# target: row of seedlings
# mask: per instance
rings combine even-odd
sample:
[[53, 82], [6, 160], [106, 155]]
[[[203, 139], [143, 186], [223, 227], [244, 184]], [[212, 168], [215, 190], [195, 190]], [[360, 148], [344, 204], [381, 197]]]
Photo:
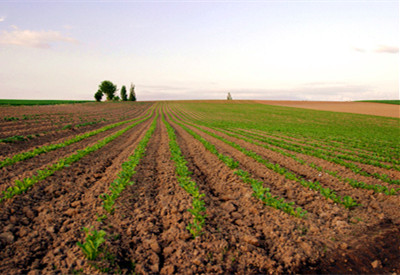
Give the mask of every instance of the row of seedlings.
[[[398, 158], [381, 155], [382, 154], [376, 155], [376, 151], [366, 153], [358, 152], [360, 151], [354, 152], [355, 148], [353, 147], [342, 149], [344, 144], [334, 146], [335, 148], [324, 146], [319, 143], [316, 143], [314, 139], [310, 141], [301, 141], [305, 144], [297, 144], [287, 137], [283, 137], [278, 134], [269, 133], [268, 136], [274, 136], [279, 138], [279, 140], [269, 137], [272, 142], [278, 143], [283, 142], [289, 144], [297, 145], [298, 147], [316, 151], [322, 153], [326, 152], [330, 156], [335, 156], [340, 159], [352, 161], [375, 166], [383, 168], [390, 169], [400, 170], [400, 167], [396, 164], [400, 164], [400, 160]], [[211, 119], [207, 119], [200, 121], [187, 113], [179, 110], [179, 114], [184, 117], [188, 120], [195, 123], [204, 124], [210, 124]], [[265, 135], [260, 134], [256, 133], [262, 131], [254, 130], [248, 133], [267, 138]], [[224, 125], [224, 129], [231, 128], [232, 131], [233, 129], [229, 123], [226, 124], [228, 125]], [[237, 124], [236, 122], [234, 129], [244, 131], [246, 130], [237, 129]], [[384, 164], [386, 163], [391, 163], [392, 165]], [[380, 146], [379, 151], [383, 150]], [[348, 150], [353, 151], [348, 153]], [[337, 154], [338, 151], [341, 154]]]
[[331, 199], [333, 202], [341, 204], [350, 209], [358, 205], [356, 201], [352, 197], [348, 196], [341, 197], [333, 190], [329, 188], [325, 188], [317, 181], [312, 182], [305, 179], [297, 175], [285, 168], [262, 157], [252, 150], [248, 150], [235, 143], [224, 138], [218, 135], [193, 124], [189, 124], [193, 127], [227, 144], [262, 164], [267, 168], [281, 175], [285, 176], [286, 179], [292, 180], [300, 184], [305, 187], [319, 192], [323, 196], [328, 199]]
[[87, 133], [81, 134], [62, 142], [38, 147], [32, 150], [16, 154], [14, 156], [5, 158], [4, 160], [0, 161], [0, 168], [7, 166], [9, 166], [21, 161], [32, 158], [38, 155], [52, 151], [57, 149], [62, 148], [83, 140], [90, 137], [125, 124], [133, 122], [141, 119], [151, 117], [153, 110], [149, 110], [148, 113], [143, 116], [129, 120], [120, 122], [110, 125], [101, 128]]
[[148, 116], [111, 135], [99, 141], [93, 145], [89, 146], [84, 149], [76, 151], [76, 153], [60, 159], [54, 164], [48, 166], [44, 169], [36, 171], [36, 175], [19, 180], [15, 181], [13, 186], [8, 187], [5, 191], [2, 192], [2, 196], [0, 198], [0, 202], [13, 197], [26, 191], [32, 186], [38, 182], [50, 176], [56, 172], [76, 162], [85, 156], [103, 147], [107, 144], [123, 134], [137, 125], [149, 119], [152, 116]]
[[[305, 153], [310, 152], [308, 153], [313, 154], [316, 156], [327, 155], [325, 156], [334, 157], [338, 162], [338, 164], [345, 165], [342, 163], [347, 163], [346, 160], [371, 165], [382, 168], [389, 169], [394, 169], [400, 171], [400, 167], [396, 164], [400, 164], [400, 160], [392, 158], [387, 158], [380, 156], [376, 156], [368, 154], [364, 154], [357, 152], [357, 155], [353, 154], [349, 155], [345, 150], [340, 149], [333, 149], [328, 147], [322, 146], [317, 143], [313, 142], [307, 142], [303, 144], [299, 144], [293, 143], [293, 141], [288, 139], [284, 140], [274, 138], [263, 135], [254, 131], [246, 131], [241, 129], [237, 129], [237, 122], [234, 127], [235, 128], [231, 127], [231, 123], [227, 123], [223, 128], [249, 135], [250, 135], [265, 139], [263, 140], [273, 145], [282, 144], [286, 146], [290, 146]], [[198, 124], [210, 125], [211, 120], [203, 120], [200, 122], [199, 120], [192, 118], [186, 113], [178, 112], [188, 120]], [[382, 162], [392, 163], [391, 165], [383, 163]], [[338, 154], [337, 153], [338, 150], [342, 153]], [[269, 135], [273, 135], [271, 132]], [[277, 136], [280, 138], [282, 136]]]
[[[277, 152], [283, 155], [291, 158], [303, 165], [307, 165], [315, 169], [320, 172], [324, 172], [339, 179], [340, 181], [348, 183], [349, 185], [355, 188], [359, 188], [368, 190], [372, 190], [376, 193], [382, 193], [388, 195], [395, 195], [400, 192], [400, 188], [389, 188], [385, 186], [378, 184], [368, 184], [362, 181], [347, 177], [343, 177], [338, 174], [338, 172], [325, 169], [312, 163], [308, 163], [302, 159], [295, 155], [285, 151], [276, 146], [271, 146], [266, 143], [260, 143], [255, 141], [254, 135], [252, 135], [247, 131], [240, 129], [233, 129], [228, 127], [220, 128], [213, 127], [209, 125], [205, 122], [201, 123], [212, 129], [220, 131], [229, 136], [241, 139], [252, 144], [262, 147], [272, 151]], [[188, 120], [192, 122], [193, 120], [187, 116], [183, 116]], [[329, 190], [327, 193], [328, 194], [332, 193]]]
[[[231, 131], [262, 142], [284, 149], [294, 152], [311, 156], [319, 158], [345, 167], [349, 169], [355, 173], [363, 176], [375, 178], [387, 183], [396, 185], [400, 185], [400, 180], [396, 179], [391, 179], [388, 175], [384, 174], [376, 173], [370, 173], [364, 170], [356, 164], [351, 162], [347, 162], [340, 158], [340, 155], [336, 155], [319, 150], [318, 151], [308, 147], [303, 147], [299, 145], [276, 141], [267, 137], [255, 134], [251, 134], [242, 130], [231, 130]], [[399, 170], [400, 168], [395, 165], [390, 165], [382, 164], [377, 167], [388, 169], [392, 169]]]
[[206, 216], [205, 213], [206, 210], [204, 201], [202, 199], [205, 195], [201, 193], [195, 182], [190, 177], [191, 173], [187, 166], [187, 162], [184, 157], [177, 142], [175, 132], [171, 125], [165, 120], [164, 114], [162, 114], [162, 120], [166, 126], [169, 138], [169, 146], [172, 158], [175, 164], [175, 170], [179, 184], [184, 190], [192, 196], [192, 208], [187, 210], [193, 215], [193, 221], [186, 227], [192, 235], [195, 238], [201, 234], [203, 226], [204, 225]]
[[309, 163], [294, 154], [288, 152], [281, 149], [277, 147], [271, 146], [267, 144], [257, 142], [247, 136], [243, 135], [239, 135], [229, 130], [225, 130], [220, 128], [209, 127], [212, 129], [217, 130], [229, 136], [236, 138], [241, 139], [247, 142], [264, 148], [273, 151], [290, 158], [303, 165], [307, 165], [315, 169], [319, 172], [323, 172], [335, 177], [341, 181], [350, 184], [352, 187], [361, 189], [372, 190], [376, 193], [382, 193], [388, 195], [395, 195], [400, 192], [400, 188], [389, 188], [385, 186], [378, 184], [368, 184], [362, 181], [361, 181], [347, 177], [340, 176], [338, 172], [329, 170], [317, 165], [313, 162]]
[[250, 184], [253, 190], [253, 195], [260, 200], [266, 205], [282, 211], [288, 214], [293, 216], [302, 218], [306, 217], [307, 211], [302, 209], [301, 207], [294, 208], [294, 202], [285, 202], [284, 198], [279, 198], [278, 196], [274, 196], [270, 193], [270, 189], [263, 186], [263, 182], [255, 179], [251, 177], [249, 173], [241, 169], [237, 169], [239, 166], [239, 162], [234, 160], [230, 157], [223, 154], [218, 151], [215, 146], [186, 126], [178, 121], [173, 119], [170, 117], [173, 122], [177, 124], [189, 134], [196, 139], [201, 142], [206, 149], [215, 155], [227, 166], [245, 183]]
[[[156, 128], [158, 114], [157, 114], [148, 130], [138, 144], [133, 153], [122, 165], [121, 171], [117, 174], [117, 178], [111, 183], [108, 191], [98, 197], [103, 201], [102, 205], [107, 214], [96, 214], [97, 218], [96, 221], [101, 223], [103, 220], [107, 219], [107, 215], [113, 215], [115, 208], [115, 203], [121, 194], [128, 186], [132, 186], [134, 183], [131, 179], [136, 172], [136, 167], [144, 156], [148, 143]], [[115, 266], [115, 257], [108, 252], [103, 246], [107, 238], [106, 228], [101, 229], [101, 225], [99, 230], [94, 229], [93, 227], [83, 227], [86, 236], [84, 242], [77, 242], [77, 245], [80, 247], [83, 254], [95, 268], [102, 272], [107, 273], [111, 272], [110, 267], [116, 267], [118, 270], [119, 266]], [[132, 265], [131, 268], [135, 268]]]

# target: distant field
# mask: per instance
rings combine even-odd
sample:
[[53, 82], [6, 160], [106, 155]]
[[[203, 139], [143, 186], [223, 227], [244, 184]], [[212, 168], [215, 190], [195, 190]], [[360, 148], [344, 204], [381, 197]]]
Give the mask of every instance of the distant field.
[[390, 101], [386, 101], [379, 103], [370, 101], [366, 102], [362, 102], [320, 101], [281, 101], [265, 100], [263, 101], [254, 101], [256, 102], [269, 105], [273, 105], [291, 107], [306, 109], [312, 109], [314, 110], [329, 111], [347, 113], [362, 114], [378, 116], [391, 117], [400, 118], [400, 109], [398, 105], [395, 105], [396, 100], [390, 100], [394, 103], [390, 104], [381, 104], [383, 103], [387, 103]]
[[400, 105], [400, 100], [365, 100], [361, 101], [357, 101], [360, 102], [367, 102], [380, 103], [391, 104]]
[[8, 99], [0, 99], [0, 105], [11, 105], [15, 106], [24, 105], [49, 105], [66, 104], [81, 103], [90, 102], [94, 102], [91, 100], [26, 100]]

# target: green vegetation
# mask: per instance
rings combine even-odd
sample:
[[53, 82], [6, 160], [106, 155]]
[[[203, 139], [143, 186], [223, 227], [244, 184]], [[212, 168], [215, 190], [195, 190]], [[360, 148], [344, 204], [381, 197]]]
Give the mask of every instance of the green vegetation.
[[377, 193], [383, 193], [387, 195], [393, 195], [397, 194], [400, 190], [400, 188], [397, 189], [393, 188], [391, 189], [381, 185], [377, 184], [367, 184], [363, 182], [347, 177], [345, 178], [339, 175], [338, 176], [338, 172], [324, 169], [320, 166], [318, 166], [313, 163], [309, 163], [289, 151], [264, 143], [260, 143], [251, 138], [248, 138], [252, 136], [245, 132], [243, 132], [239, 135], [233, 130], [228, 131], [223, 129], [218, 129], [218, 131], [222, 132], [227, 135], [233, 137], [238, 138], [250, 143], [267, 149], [278, 153], [284, 156], [289, 157], [299, 163], [303, 165], [307, 165], [315, 169], [320, 172], [324, 172], [339, 179], [340, 180], [349, 183], [352, 187], [356, 188], [360, 188], [370, 190], [372, 190]]
[[274, 196], [269, 192], [269, 188], [262, 187], [262, 182], [252, 179], [248, 173], [237, 169], [235, 169], [239, 167], [239, 162], [229, 157], [218, 152], [215, 146], [180, 122], [173, 120], [176, 123], [196, 139], [200, 141], [204, 146], [207, 150], [214, 154], [226, 165], [238, 175], [243, 182], [251, 184], [254, 192], [254, 195], [267, 205], [283, 211], [287, 213], [296, 217], [305, 217], [307, 212], [300, 207], [293, 208], [294, 203], [292, 202], [288, 203], [284, 201], [284, 199]]
[[[26, 152], [19, 153], [9, 158], [3, 159], [5, 160], [0, 161], [0, 168], [11, 165], [24, 160], [29, 159], [38, 155], [44, 153], [65, 147], [72, 144], [105, 131], [109, 130], [124, 124], [130, 123], [142, 118], [143, 117], [139, 117], [134, 119], [120, 122], [110, 125], [104, 127], [87, 133], [78, 135], [70, 139], [60, 143], [53, 144], [42, 146]], [[151, 116], [152, 112], [148, 114], [146, 119]]]
[[106, 95], [107, 102], [108, 101], [113, 100], [114, 96], [115, 98], [115, 93], [117, 90], [117, 86], [112, 83], [111, 81], [105, 80], [99, 86], [99, 88], [95, 95], [96, 99], [97, 101], [97, 99], [96, 95], [99, 93]]
[[15, 106], [24, 105], [48, 105], [67, 104], [72, 104], [79, 103], [94, 102], [91, 100], [26, 100], [8, 99], [0, 99], [0, 105], [11, 105]]
[[127, 186], [135, 184], [131, 181], [131, 177], [136, 173], [135, 169], [139, 162], [143, 157], [145, 153], [148, 143], [151, 137], [155, 130], [157, 121], [158, 114], [157, 114], [150, 127], [138, 145], [133, 154], [129, 157], [127, 161], [122, 164], [122, 169], [119, 173], [117, 177], [110, 185], [110, 194], [104, 193], [100, 197], [103, 201], [103, 207], [107, 212], [112, 214], [115, 210], [114, 207], [115, 201], [120, 195]]
[[100, 247], [105, 241], [106, 232], [102, 230], [96, 231], [98, 230], [95, 230], [84, 227], [83, 230], [86, 234], [85, 242], [83, 243], [77, 242], [77, 244], [81, 249], [84, 254], [88, 260], [95, 260], [101, 252], [101, 251]]
[[[365, 115], [351, 114], [309, 110], [249, 103], [232, 102], [226, 103], [194, 103], [176, 104], [175, 108], [179, 110], [179, 114], [197, 124], [220, 130], [224, 129], [234, 133], [242, 135], [261, 142], [261, 144], [268, 144], [272, 148], [279, 148], [283, 150], [315, 157], [343, 166], [360, 175], [377, 179], [387, 183], [399, 185], [400, 181], [380, 172], [372, 172], [363, 168], [365, 164], [381, 168], [399, 170], [400, 149], [398, 136], [400, 135], [400, 119]], [[196, 113], [196, 116], [191, 116], [190, 113]]]
[[400, 100], [363, 100], [359, 101], [356, 102], [365, 102], [380, 103], [391, 104], [400, 105]]
[[[13, 143], [19, 141], [24, 141], [30, 139], [34, 138], [33, 137], [32, 135], [23, 136], [17, 135], [15, 136], [8, 137], [6, 138], [0, 139], [0, 143]], [[0, 164], [1, 163], [3, 162], [0, 162]], [[1, 168], [1, 164], [0, 165]]]
[[123, 101], [127, 101], [128, 99], [126, 88], [127, 87], [123, 86], [122, 85], [120, 94], [121, 96], [121, 100]]
[[0, 197], [0, 202], [4, 200], [9, 199], [13, 197], [26, 191], [36, 183], [52, 175], [57, 171], [62, 169], [78, 161], [85, 156], [103, 147], [107, 144], [123, 134], [138, 124], [150, 118], [148, 117], [137, 122], [132, 124], [125, 128], [99, 141], [95, 144], [91, 146], [86, 147], [85, 149], [76, 151], [75, 153], [67, 157], [63, 158], [59, 160], [54, 164], [50, 165], [46, 168], [42, 170], [37, 170], [35, 175], [31, 177], [28, 177], [22, 180], [16, 180], [12, 186], [3, 191], [3, 197]]
[[202, 199], [205, 195], [201, 193], [195, 182], [190, 178], [191, 173], [187, 166], [187, 162], [183, 156], [176, 139], [175, 131], [171, 126], [165, 119], [164, 115], [162, 115], [162, 119], [167, 129], [168, 134], [169, 138], [169, 146], [172, 158], [175, 164], [175, 171], [178, 176], [177, 179], [181, 187], [188, 193], [192, 196], [192, 208], [187, 210], [193, 215], [193, 222], [186, 227], [192, 235], [195, 238], [200, 235], [205, 222], [206, 217], [205, 212], [206, 210], [204, 201]]
[[336, 194], [336, 192], [328, 188], [323, 188], [319, 182], [317, 181], [312, 182], [301, 176], [297, 175], [286, 168], [281, 166], [277, 163], [270, 162], [270, 161], [262, 157], [252, 150], [248, 150], [235, 143], [224, 138], [218, 135], [195, 125], [191, 124], [191, 126], [211, 136], [220, 140], [229, 145], [260, 163], [264, 165], [269, 169], [283, 176], [287, 179], [295, 181], [299, 183], [303, 186], [310, 189], [321, 192], [319, 193], [328, 199], [331, 199], [333, 202], [343, 204], [346, 208], [350, 208], [354, 207], [358, 205], [353, 199], [348, 196], [341, 197]]
[[129, 95], [129, 99], [127, 100], [131, 101], [135, 101], [137, 100], [136, 97], [135, 89], [135, 85], [134, 85], [131, 83]]
[[100, 90], [98, 90], [94, 95], [94, 97], [96, 101], [96, 102], [100, 102], [102, 100], [103, 96], [103, 92]]
[[252, 103], [242, 103], [234, 101], [225, 101], [225, 103], [219, 103], [187, 102], [174, 105], [183, 111], [199, 114], [205, 118], [200, 119], [198, 118], [193, 119], [200, 124], [206, 121], [213, 127], [222, 128], [231, 128], [254, 131], [258, 130], [268, 135], [276, 135], [308, 140], [331, 145], [332, 144], [344, 148], [361, 149], [375, 153], [380, 156], [389, 156], [394, 152], [396, 159], [400, 159], [400, 150], [398, 137], [400, 132], [400, 119], [396, 118], [382, 117], [367, 115], [353, 114], [303, 109], [268, 105]]

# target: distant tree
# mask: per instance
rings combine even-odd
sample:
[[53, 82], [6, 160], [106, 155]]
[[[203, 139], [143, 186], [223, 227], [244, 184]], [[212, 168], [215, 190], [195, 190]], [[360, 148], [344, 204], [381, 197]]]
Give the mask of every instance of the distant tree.
[[103, 94], [99, 89], [95, 94], [94, 96], [96, 101], [99, 102], [102, 100]]
[[117, 90], [117, 86], [112, 83], [111, 81], [105, 80], [99, 86], [99, 91], [106, 95], [107, 99], [108, 100], [112, 100], [114, 97]]
[[122, 101], [126, 101], [128, 100], [126, 88], [124, 85], [121, 87], [121, 93], [120, 91]]
[[136, 101], [135, 87], [136, 86], [131, 83], [129, 97], [129, 101]]
[[232, 96], [231, 96], [230, 92], [228, 92], [227, 99], [228, 100], [232, 100]]
[[112, 100], [115, 101], [120, 101], [120, 97], [118, 96], [114, 96]]

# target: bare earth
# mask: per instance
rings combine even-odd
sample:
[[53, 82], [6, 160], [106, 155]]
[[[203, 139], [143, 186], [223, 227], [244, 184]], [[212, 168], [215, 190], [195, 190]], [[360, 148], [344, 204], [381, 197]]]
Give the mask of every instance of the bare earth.
[[272, 101], [267, 100], [263, 101], [255, 101], [263, 104], [274, 105], [292, 107], [310, 109], [327, 111], [342, 112], [372, 115], [390, 117], [400, 118], [400, 105], [388, 104], [377, 103], [363, 102], [335, 102], [313, 101]]

